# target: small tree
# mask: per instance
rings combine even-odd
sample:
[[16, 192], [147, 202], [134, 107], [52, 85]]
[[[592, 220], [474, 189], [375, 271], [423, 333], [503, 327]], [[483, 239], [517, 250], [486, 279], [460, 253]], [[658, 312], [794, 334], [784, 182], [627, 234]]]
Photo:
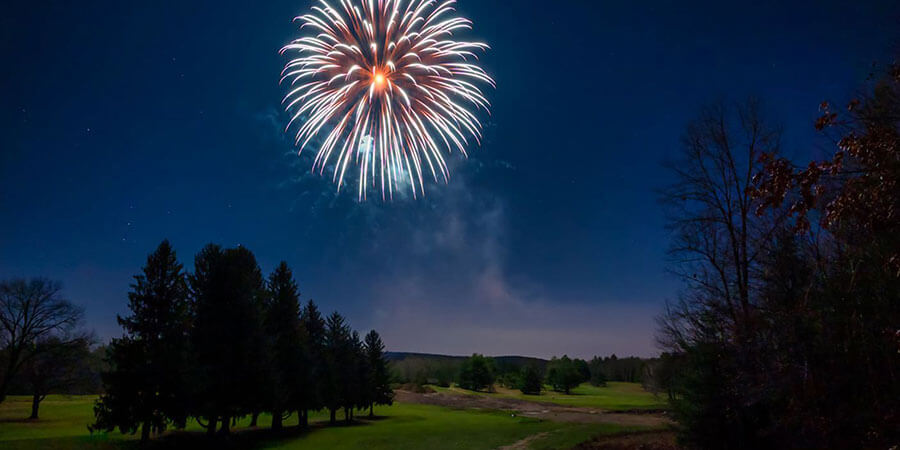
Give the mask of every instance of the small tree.
[[4, 402], [10, 384], [19, 372], [23, 364], [36, 355], [37, 342], [56, 336], [64, 343], [80, 339], [83, 335], [73, 334], [83, 315], [83, 310], [62, 297], [60, 283], [42, 278], [35, 278], [30, 280], [14, 279], [0, 283], [0, 355], [5, 363], [0, 374], [0, 403]]
[[494, 365], [492, 359], [483, 356], [479, 354], [474, 354], [464, 362], [460, 369], [458, 385], [464, 389], [479, 391], [485, 389], [489, 389], [493, 386], [495, 379]]
[[391, 405], [393, 402], [394, 393], [390, 386], [390, 376], [387, 365], [387, 361], [384, 354], [384, 345], [379, 335], [375, 330], [371, 330], [365, 337], [365, 345], [366, 357], [368, 362], [369, 394], [367, 397], [369, 410], [369, 417], [374, 417], [374, 405]]
[[32, 395], [32, 409], [29, 419], [38, 419], [40, 402], [51, 392], [66, 393], [82, 388], [91, 382], [91, 371], [88, 365], [90, 354], [90, 348], [91, 338], [85, 337], [65, 341], [57, 337], [51, 337], [36, 344], [35, 356], [29, 359], [24, 366], [21, 373], [24, 383]]
[[591, 385], [598, 387], [607, 385], [607, 378], [602, 358], [595, 356], [589, 363], [590, 381]]
[[561, 358], [553, 357], [548, 364], [547, 373], [547, 383], [551, 385], [555, 391], [562, 392], [568, 395], [571, 389], [581, 383], [581, 377], [576, 366], [568, 356], [565, 355]]
[[303, 391], [305, 395], [300, 406], [300, 417], [299, 426], [304, 427], [308, 426], [308, 410], [319, 410], [325, 407], [325, 393], [329, 384], [325, 355], [326, 323], [314, 302], [310, 299], [301, 312], [301, 322], [306, 334], [306, 341], [304, 352], [308, 359], [308, 363], [304, 366], [302, 371], [297, 374], [298, 383], [307, 386]]
[[520, 389], [523, 394], [532, 395], [540, 395], [543, 388], [543, 382], [541, 374], [537, 367], [531, 364], [529, 364], [523, 367], [521, 377], [521, 385]]
[[577, 371], [579, 379], [579, 384], [590, 380], [591, 376], [589, 365], [585, 360], [576, 358], [572, 360], [576, 371]]
[[[352, 336], [350, 328], [341, 315], [336, 312], [329, 316], [326, 325], [324, 356], [324, 386], [323, 395], [324, 403], [330, 414], [330, 424], [336, 423], [336, 414], [337, 410], [350, 404], [352, 405], [349, 389], [355, 372]], [[349, 415], [345, 418], [349, 420]]]

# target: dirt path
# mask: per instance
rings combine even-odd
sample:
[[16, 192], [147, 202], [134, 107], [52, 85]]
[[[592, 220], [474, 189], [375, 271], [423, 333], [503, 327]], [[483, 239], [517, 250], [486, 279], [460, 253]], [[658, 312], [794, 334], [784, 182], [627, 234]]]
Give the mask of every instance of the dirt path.
[[540, 439], [544, 437], [549, 433], [543, 432], [533, 435], [529, 436], [517, 442], [507, 446], [500, 447], [498, 450], [523, 450], [528, 449], [530, 443], [536, 440]]
[[585, 423], [607, 423], [630, 426], [640, 426], [657, 427], [671, 424], [670, 420], [662, 414], [620, 413], [606, 411], [598, 409], [565, 406], [546, 403], [541, 403], [518, 399], [450, 393], [427, 393], [423, 394], [402, 390], [395, 390], [395, 400], [401, 402], [426, 404], [456, 408], [509, 410], [523, 416], [560, 422]]

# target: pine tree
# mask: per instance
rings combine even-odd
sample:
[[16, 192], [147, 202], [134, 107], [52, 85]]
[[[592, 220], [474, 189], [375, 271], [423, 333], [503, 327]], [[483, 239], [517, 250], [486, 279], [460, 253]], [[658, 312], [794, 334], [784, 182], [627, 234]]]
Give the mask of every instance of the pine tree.
[[212, 434], [220, 422], [223, 435], [230, 433], [231, 419], [258, 411], [261, 399], [266, 398], [265, 359], [263, 332], [263, 308], [266, 295], [262, 275], [252, 252], [242, 247], [224, 250], [214, 245], [208, 245], [196, 257], [194, 274], [190, 277], [195, 315], [192, 337], [196, 375], [193, 385], [196, 395], [194, 416], [208, 419], [207, 432]]
[[148, 440], [151, 432], [163, 432], [170, 421], [183, 428], [187, 417], [185, 368], [187, 355], [186, 339], [189, 328], [189, 317], [186, 280], [181, 265], [168, 241], [163, 241], [154, 253], [149, 255], [142, 274], [135, 276], [129, 295], [129, 316], [117, 318], [126, 335], [112, 341], [109, 354], [110, 372], [103, 374], [105, 394], [99, 399], [95, 408], [96, 422], [91, 429], [119, 430], [134, 433], [140, 427], [142, 441]]
[[305, 331], [301, 321], [298, 289], [290, 269], [285, 262], [281, 262], [268, 279], [268, 300], [265, 321], [269, 348], [267, 354], [269, 359], [270, 375], [268, 408], [272, 415], [272, 429], [281, 429], [283, 421], [284, 414], [294, 410], [302, 410], [304, 405], [305, 392], [308, 388], [302, 375], [307, 366], [304, 345], [306, 344]]
[[532, 395], [540, 395], [541, 391], [543, 388], [543, 381], [540, 372], [536, 366], [532, 364], [528, 364], [523, 367], [521, 376], [522, 382], [520, 389], [523, 394]]
[[335, 312], [328, 317], [326, 326], [324, 360], [324, 380], [322, 393], [325, 406], [330, 412], [330, 424], [336, 423], [336, 411], [340, 408], [346, 406], [348, 402], [348, 387], [351, 381], [353, 368], [351, 341], [351, 332], [344, 319], [339, 313]]
[[347, 373], [344, 389], [344, 404], [345, 420], [349, 422], [353, 420], [354, 409], [367, 407], [368, 379], [368, 365], [364, 350], [364, 346], [357, 331], [352, 331], [347, 350], [346, 359], [346, 365], [344, 369]]
[[304, 351], [308, 362], [298, 374], [298, 383], [307, 387], [304, 391], [305, 395], [300, 406], [300, 427], [308, 427], [308, 414], [310, 410], [316, 411], [325, 407], [324, 392], [328, 383], [325, 356], [326, 324], [315, 303], [310, 299], [301, 313], [301, 322], [305, 331], [306, 339]]
[[371, 330], [365, 337], [365, 346], [368, 374], [367, 386], [368, 390], [366, 397], [367, 403], [369, 410], [369, 417], [374, 417], [374, 405], [392, 405], [394, 394], [390, 386], [390, 377], [384, 353], [384, 345], [379, 335], [375, 330]]

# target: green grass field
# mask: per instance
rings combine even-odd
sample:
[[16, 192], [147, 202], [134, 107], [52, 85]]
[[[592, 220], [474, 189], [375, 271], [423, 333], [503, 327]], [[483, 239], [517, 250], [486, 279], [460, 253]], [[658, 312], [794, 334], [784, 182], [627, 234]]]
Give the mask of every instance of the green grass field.
[[437, 390], [472, 395], [479, 395], [500, 397], [552, 403], [568, 406], [586, 407], [614, 411], [643, 410], [652, 410], [665, 409], [667, 405], [663, 397], [658, 397], [646, 391], [638, 383], [610, 382], [604, 387], [596, 387], [587, 383], [583, 384], [572, 390], [570, 396], [547, 389], [538, 396], [522, 394], [519, 390], [496, 387], [496, 392], [489, 393], [468, 391], [455, 387], [447, 388], [433, 387]]
[[[430, 450], [453, 449], [491, 449], [511, 444], [530, 436], [543, 433], [542, 437], [530, 442], [529, 449], [562, 449], [569, 448], [596, 435], [641, 430], [606, 424], [575, 424], [551, 422], [513, 416], [505, 412], [450, 409], [436, 406], [413, 404], [396, 404], [375, 409], [382, 419], [371, 421], [360, 421], [357, 425], [329, 427], [322, 423], [327, 419], [324, 415], [313, 416], [314, 424], [311, 431], [278, 437], [256, 435], [260, 438], [244, 438], [240, 447], [274, 449], [415, 449], [426, 448]], [[118, 433], [88, 435], [86, 425], [92, 421], [93, 396], [62, 397], [53, 395], [42, 403], [40, 420], [34, 422], [25, 420], [30, 411], [30, 400], [26, 397], [11, 397], [0, 406], [0, 449], [64, 449], [81, 448], [100, 449], [136, 448], [135, 436], [124, 436]], [[260, 424], [268, 428], [269, 417], [260, 417]], [[191, 424], [187, 429], [200, 431], [198, 424]], [[246, 429], [247, 418], [235, 430]], [[183, 445], [188, 448], [195, 445]]]

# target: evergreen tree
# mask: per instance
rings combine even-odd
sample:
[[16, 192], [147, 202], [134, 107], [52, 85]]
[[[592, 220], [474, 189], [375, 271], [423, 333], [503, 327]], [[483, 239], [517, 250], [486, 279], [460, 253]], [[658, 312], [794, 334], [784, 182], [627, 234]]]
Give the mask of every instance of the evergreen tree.
[[188, 414], [186, 400], [186, 364], [187, 352], [186, 339], [189, 328], [189, 317], [186, 282], [182, 267], [168, 241], [163, 241], [154, 253], [149, 255], [142, 274], [136, 276], [128, 295], [130, 315], [117, 318], [126, 333], [121, 339], [114, 339], [109, 350], [110, 372], [103, 375], [105, 394], [99, 399], [95, 408], [96, 422], [91, 428], [111, 431], [117, 427], [123, 432], [135, 432], [140, 426], [142, 442], [149, 439], [150, 432], [163, 432], [170, 421], [180, 427], [184, 426]]
[[345, 320], [339, 313], [335, 312], [328, 317], [326, 325], [324, 356], [324, 376], [322, 390], [324, 405], [329, 411], [331, 424], [336, 423], [336, 411], [350, 402], [348, 389], [353, 375], [353, 360], [352, 337], [350, 329]]
[[295, 410], [301, 410], [306, 396], [304, 391], [309, 389], [302, 375], [307, 365], [304, 347], [306, 343], [305, 330], [301, 321], [298, 289], [290, 269], [285, 262], [281, 262], [268, 279], [268, 295], [265, 318], [270, 374], [268, 408], [272, 415], [272, 429], [281, 429], [285, 414]]
[[365, 345], [368, 373], [368, 385], [369, 391], [366, 400], [368, 401], [369, 417], [374, 417], [374, 405], [392, 405], [394, 394], [390, 386], [390, 376], [384, 352], [384, 345], [379, 335], [375, 330], [371, 330], [365, 337]]
[[591, 385], [598, 387], [607, 385], [607, 378], [605, 372], [604, 366], [604, 362], [602, 358], [595, 356], [589, 363], [590, 381]]
[[195, 318], [192, 334], [196, 377], [193, 384], [197, 395], [194, 416], [208, 419], [207, 433], [215, 433], [217, 423], [221, 423], [221, 432], [228, 435], [233, 418], [258, 411], [260, 399], [265, 397], [265, 360], [263, 330], [263, 308], [266, 295], [262, 275], [252, 252], [242, 247], [224, 250], [215, 245], [208, 245], [196, 256], [194, 273], [190, 278], [194, 304]]
[[301, 322], [306, 334], [306, 339], [304, 352], [308, 362], [298, 376], [297, 383], [307, 386], [300, 410], [300, 427], [308, 426], [308, 414], [310, 410], [316, 411], [325, 407], [325, 398], [324, 393], [328, 384], [325, 355], [326, 326], [325, 321], [314, 302], [310, 299], [301, 313]]
[[520, 389], [523, 394], [532, 395], [540, 395], [541, 391], [543, 388], [543, 381], [540, 372], [536, 366], [532, 364], [528, 364], [523, 367], [521, 377], [521, 385]]
[[349, 422], [353, 419], [353, 413], [355, 409], [368, 407], [368, 363], [363, 344], [357, 331], [352, 331], [349, 343], [346, 367], [347, 375], [345, 387], [344, 404], [345, 420]]
[[464, 361], [460, 368], [458, 384], [464, 389], [477, 391], [485, 389], [490, 391], [495, 381], [495, 372], [493, 360], [482, 355], [478, 354], [474, 354]]

